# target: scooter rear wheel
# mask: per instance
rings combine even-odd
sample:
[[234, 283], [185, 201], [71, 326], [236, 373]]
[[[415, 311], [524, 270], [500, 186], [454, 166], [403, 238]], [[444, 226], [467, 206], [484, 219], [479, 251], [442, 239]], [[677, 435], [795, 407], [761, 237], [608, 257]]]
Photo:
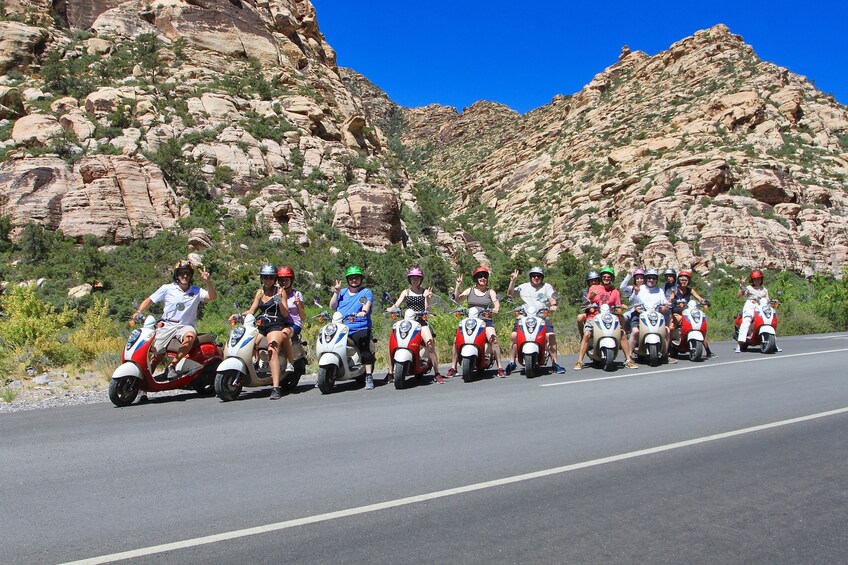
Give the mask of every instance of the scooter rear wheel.
[[109, 386], [109, 398], [117, 407], [123, 407], [131, 405], [135, 400], [138, 394], [140, 387], [140, 380], [134, 377], [121, 377], [116, 379], [112, 379]]
[[215, 379], [215, 390], [216, 394], [221, 400], [226, 402], [237, 399], [241, 392], [243, 387], [241, 383], [241, 373], [236, 370], [230, 370], [222, 373], [217, 373]]

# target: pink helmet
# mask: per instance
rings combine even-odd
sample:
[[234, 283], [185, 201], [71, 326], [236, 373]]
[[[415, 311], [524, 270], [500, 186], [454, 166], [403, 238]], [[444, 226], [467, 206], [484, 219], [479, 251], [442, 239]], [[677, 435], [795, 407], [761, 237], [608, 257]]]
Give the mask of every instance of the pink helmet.
[[424, 278], [424, 274], [423, 270], [419, 267], [413, 267], [408, 271], [407, 275], [407, 279], [408, 278], [412, 276], [418, 276], [422, 278], [423, 279]]
[[633, 276], [641, 275], [643, 276], [646, 274], [644, 269], [640, 268], [638, 268], [633, 271]]

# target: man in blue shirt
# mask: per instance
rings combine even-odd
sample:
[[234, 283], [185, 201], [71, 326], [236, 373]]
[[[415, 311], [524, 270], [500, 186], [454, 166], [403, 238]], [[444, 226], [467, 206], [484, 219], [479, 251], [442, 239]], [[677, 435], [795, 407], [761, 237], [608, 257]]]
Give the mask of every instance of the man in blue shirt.
[[373, 374], [373, 365], [375, 360], [371, 348], [371, 330], [372, 326], [371, 313], [373, 301], [373, 294], [371, 290], [363, 286], [364, 274], [360, 267], [353, 265], [344, 272], [348, 287], [343, 289], [343, 283], [340, 279], [335, 282], [333, 293], [330, 303], [330, 308], [344, 315], [344, 322], [349, 328], [349, 337], [359, 350], [366, 374], [366, 390], [374, 389]]

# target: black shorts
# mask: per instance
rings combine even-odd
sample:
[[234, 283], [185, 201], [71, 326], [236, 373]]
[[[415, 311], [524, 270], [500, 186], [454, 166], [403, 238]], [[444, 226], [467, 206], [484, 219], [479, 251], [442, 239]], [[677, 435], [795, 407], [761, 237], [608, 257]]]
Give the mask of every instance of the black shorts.
[[376, 361], [371, 349], [372, 335], [370, 330], [359, 330], [348, 335], [348, 339], [350, 339], [360, 352], [361, 359], [363, 364], [372, 364]]

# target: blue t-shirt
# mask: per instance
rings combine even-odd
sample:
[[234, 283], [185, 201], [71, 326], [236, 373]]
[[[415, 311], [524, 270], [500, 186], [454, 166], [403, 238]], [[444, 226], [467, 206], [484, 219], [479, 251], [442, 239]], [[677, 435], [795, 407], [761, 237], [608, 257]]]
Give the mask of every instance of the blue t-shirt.
[[370, 330], [372, 326], [371, 313], [370, 309], [365, 317], [356, 318], [351, 322], [349, 317], [362, 311], [364, 305], [359, 302], [362, 297], [373, 304], [373, 292], [368, 288], [363, 287], [353, 295], [347, 287], [340, 291], [336, 310], [345, 316], [344, 322], [349, 328], [351, 332], [363, 330]]

